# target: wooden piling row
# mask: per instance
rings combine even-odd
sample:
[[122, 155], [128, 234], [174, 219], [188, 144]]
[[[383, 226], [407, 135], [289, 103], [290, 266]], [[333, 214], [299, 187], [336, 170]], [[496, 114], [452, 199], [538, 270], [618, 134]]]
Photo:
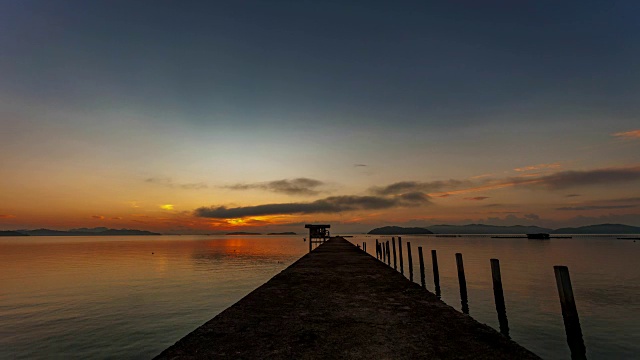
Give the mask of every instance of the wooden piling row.
[[[561, 305], [567, 340], [571, 353], [572, 360], [586, 360], [586, 347], [584, 342], [568, 270], [567, 266], [553, 266]], [[509, 339], [509, 329], [504, 292], [501, 276], [500, 264], [498, 259], [490, 259], [493, 289], [495, 305], [499, 323], [500, 332]], [[397, 255], [395, 237], [392, 237], [391, 241], [380, 242], [376, 238], [376, 257], [391, 267], [391, 252], [393, 252], [393, 266], [396, 271], [399, 259], [400, 273], [404, 274], [404, 261], [401, 237], [398, 237]], [[455, 257], [460, 293], [461, 306], [463, 314], [469, 314], [467, 287], [462, 254], [456, 252]], [[437, 254], [436, 250], [431, 250], [432, 265], [435, 293], [437, 297], [441, 298], [441, 290]], [[420, 271], [420, 282], [422, 287], [426, 289], [426, 282], [425, 267], [422, 247], [418, 246], [418, 251]], [[410, 242], [406, 242], [409, 273], [409, 280], [413, 282], [413, 262]], [[366, 253], [366, 242], [362, 242], [362, 248]], [[389, 249], [391, 244], [393, 250]]]

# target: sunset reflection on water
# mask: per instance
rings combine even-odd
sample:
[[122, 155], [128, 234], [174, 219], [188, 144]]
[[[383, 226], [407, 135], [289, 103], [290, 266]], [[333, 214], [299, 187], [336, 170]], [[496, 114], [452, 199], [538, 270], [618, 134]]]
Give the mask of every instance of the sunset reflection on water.
[[[304, 255], [308, 248], [301, 236], [168, 236], [124, 237], [56, 237], [0, 238], [0, 321], [5, 325], [0, 331], [0, 358], [43, 359], [52, 354], [59, 356], [137, 358], [152, 357], [238, 300]], [[631, 358], [640, 351], [636, 336], [640, 331], [640, 309], [636, 300], [640, 295], [640, 270], [635, 263], [640, 253], [639, 243], [605, 238], [554, 239], [550, 241], [477, 237], [440, 238], [425, 236], [402, 237], [402, 243], [411, 242], [415, 281], [420, 282], [417, 246], [424, 247], [427, 290], [434, 291], [430, 250], [437, 250], [443, 301], [460, 311], [460, 297], [454, 253], [463, 253], [470, 316], [499, 330], [493, 297], [489, 258], [500, 260], [510, 335], [517, 342], [547, 359], [563, 359], [569, 356], [552, 265], [567, 265], [570, 270], [588, 355], [592, 358]], [[351, 241], [360, 245], [364, 240], [371, 254], [375, 248], [375, 236], [356, 235]], [[403, 251], [406, 276], [408, 276], [407, 252]], [[391, 237], [377, 237], [386, 241]]]

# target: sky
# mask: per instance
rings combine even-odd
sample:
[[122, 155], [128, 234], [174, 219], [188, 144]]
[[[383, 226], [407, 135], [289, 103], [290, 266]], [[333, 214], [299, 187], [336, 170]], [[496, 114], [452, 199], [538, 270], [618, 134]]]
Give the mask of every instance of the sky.
[[303, 223], [328, 222], [337, 232], [358, 232], [385, 225], [415, 226], [476, 223], [557, 227], [617, 223], [640, 226], [640, 47], [640, 4], [636, 1], [299, 1], [0, 1], [0, 229], [91, 227], [132, 228], [171, 233], [212, 233], [228, 231], [303, 231]]

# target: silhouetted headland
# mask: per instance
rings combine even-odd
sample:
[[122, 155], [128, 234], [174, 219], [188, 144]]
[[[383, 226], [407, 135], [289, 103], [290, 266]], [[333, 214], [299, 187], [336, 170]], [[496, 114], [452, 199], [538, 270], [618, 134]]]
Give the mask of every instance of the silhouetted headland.
[[26, 234], [15, 231], [0, 231], [0, 236], [29, 236]]
[[42, 228], [43, 229], [29, 230], [16, 230], [15, 232], [25, 235], [34, 236], [111, 236], [134, 235], [160, 235], [162, 234], [143, 230], [129, 229], [120, 229], [98, 228], [89, 229], [85, 228], [65, 230], [67, 231], [46, 229]]
[[273, 233], [269, 233], [266, 235], [297, 235], [297, 233], [293, 232], [277, 232]]
[[384, 226], [386, 227], [377, 228], [372, 230], [368, 232], [368, 234], [377, 235], [394, 235], [427, 234], [433, 234], [433, 232], [425, 228], [413, 227]]
[[640, 227], [618, 224], [604, 224], [584, 226], [580, 227], [552, 229], [535, 226], [524, 226], [520, 225], [508, 226], [502, 226], [479, 224], [470, 224], [466, 225], [435, 225], [422, 228], [418, 227], [410, 227], [388, 226], [373, 229], [367, 234], [378, 235], [407, 235], [430, 234], [483, 234], [487, 235], [492, 234], [537, 234], [541, 233], [556, 234], [640, 234]]
[[537, 356], [486, 325], [480, 323], [448, 306], [431, 293], [342, 238], [331, 238], [236, 303], [158, 355], [157, 359], [225, 358], [232, 359], [484, 359], [538, 359]]

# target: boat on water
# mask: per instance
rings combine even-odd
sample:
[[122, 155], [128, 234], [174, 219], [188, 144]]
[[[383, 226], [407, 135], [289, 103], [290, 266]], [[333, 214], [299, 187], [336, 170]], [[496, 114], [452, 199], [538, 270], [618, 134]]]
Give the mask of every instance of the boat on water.
[[527, 238], [529, 239], [542, 240], [549, 240], [550, 238], [550, 234], [546, 233], [535, 233], [533, 234], [527, 234]]

